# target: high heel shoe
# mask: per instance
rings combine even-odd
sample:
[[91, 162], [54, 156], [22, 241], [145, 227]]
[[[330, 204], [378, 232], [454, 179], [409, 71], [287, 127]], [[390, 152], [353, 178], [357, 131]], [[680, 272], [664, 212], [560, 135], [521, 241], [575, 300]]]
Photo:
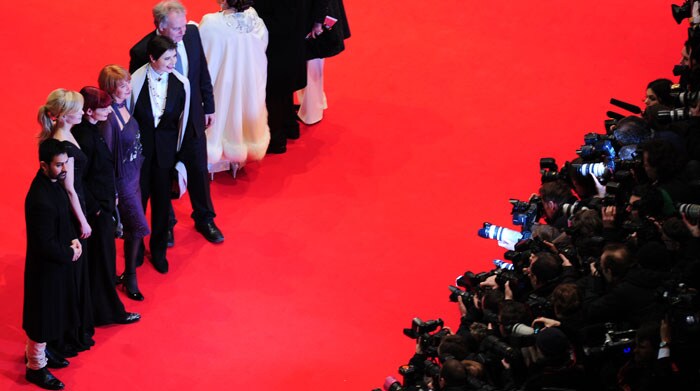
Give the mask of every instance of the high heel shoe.
[[134, 291], [129, 291], [127, 277], [125, 272], [118, 277], [117, 281], [117, 285], [121, 285], [121, 287], [124, 292], [129, 299], [137, 301], [143, 301], [144, 297], [138, 288]]

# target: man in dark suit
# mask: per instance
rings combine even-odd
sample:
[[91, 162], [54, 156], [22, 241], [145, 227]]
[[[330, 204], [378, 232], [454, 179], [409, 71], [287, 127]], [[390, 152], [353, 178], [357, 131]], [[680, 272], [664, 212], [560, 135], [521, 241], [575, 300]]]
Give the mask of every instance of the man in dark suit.
[[[146, 51], [147, 43], [157, 35], [167, 36], [177, 44], [178, 63], [175, 68], [189, 79], [191, 88], [189, 122], [178, 158], [185, 164], [188, 176], [188, 189], [193, 210], [192, 217], [195, 222], [195, 227], [209, 242], [218, 243], [224, 241], [224, 236], [214, 222], [215, 213], [211, 198], [208, 176], [205, 129], [213, 123], [215, 109], [212, 85], [197, 26], [186, 24], [186, 10], [177, 0], [166, 0], [157, 4], [153, 9], [153, 13], [156, 30], [147, 35], [130, 50], [130, 73], [149, 61]], [[176, 221], [171, 208], [170, 214], [169, 245], [174, 244], [172, 229]]]
[[171, 172], [175, 166], [177, 152], [181, 148], [188, 124], [190, 83], [184, 76], [175, 70], [177, 45], [169, 38], [159, 35], [149, 41], [146, 49], [150, 60], [148, 64], [141, 67], [132, 74], [132, 93], [129, 107], [133, 110], [133, 116], [139, 124], [144, 160], [141, 171], [140, 183], [144, 208], [150, 197], [151, 205], [151, 235], [150, 239], [151, 261], [159, 273], [168, 273], [168, 263], [166, 256], [168, 237], [168, 216], [171, 205]]
[[64, 384], [52, 375], [47, 368], [58, 368], [67, 366], [68, 362], [63, 359], [56, 360], [47, 354], [46, 342], [61, 338], [65, 332], [74, 328], [79, 321], [76, 308], [70, 299], [69, 289], [72, 279], [71, 263], [76, 261], [82, 253], [82, 248], [73, 226], [70, 206], [67, 195], [62, 185], [67, 173], [68, 156], [64, 144], [54, 139], [48, 139], [39, 146], [40, 169], [33, 180], [25, 201], [25, 215], [27, 238], [27, 245], [24, 282], [23, 328], [27, 334], [26, 355], [27, 362], [26, 377], [28, 381], [46, 389], [60, 390], [64, 388]]

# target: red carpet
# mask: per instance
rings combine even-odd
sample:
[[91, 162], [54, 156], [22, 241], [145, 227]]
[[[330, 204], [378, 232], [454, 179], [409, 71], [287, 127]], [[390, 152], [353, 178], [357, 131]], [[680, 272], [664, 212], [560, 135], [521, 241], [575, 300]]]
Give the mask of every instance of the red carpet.
[[[329, 107], [322, 124], [302, 129], [302, 139], [290, 143], [287, 153], [248, 166], [237, 181], [220, 173], [211, 187], [220, 225], [227, 238], [223, 245], [209, 245], [194, 231], [187, 199], [177, 203], [176, 247], [169, 254], [171, 273], [162, 277], [148, 263], [138, 271], [145, 303], [126, 302], [127, 308], [143, 314], [140, 324], [97, 329], [95, 348], [70, 361], [71, 367], [53, 372], [72, 390], [231, 389], [367, 390], [378, 386], [413, 354], [412, 342], [400, 333], [416, 315], [424, 319], [443, 317], [450, 326], [457, 327], [458, 308], [447, 301], [447, 285], [465, 269], [482, 270], [503, 254], [495, 243], [475, 236], [482, 221], [509, 225], [509, 198], [527, 198], [539, 186], [538, 159], [544, 156], [571, 159], [585, 132], [601, 131], [610, 96], [640, 105], [647, 81], [668, 76], [678, 59], [685, 31], [671, 20], [669, 1], [517, 2], [467, 2], [462, 0], [385, 2], [358, 0], [345, 2], [353, 34], [343, 54], [326, 62]], [[128, 48], [151, 29], [150, 2], [131, 0], [119, 2], [3, 2], [2, 76], [3, 164], [1, 174], [0, 277], [0, 390], [31, 389], [23, 377], [22, 284], [25, 244], [22, 200], [37, 168], [35, 111], [52, 89], [96, 84], [98, 70], [107, 63], [128, 64]], [[217, 9], [214, 1], [188, 2], [190, 20]]]

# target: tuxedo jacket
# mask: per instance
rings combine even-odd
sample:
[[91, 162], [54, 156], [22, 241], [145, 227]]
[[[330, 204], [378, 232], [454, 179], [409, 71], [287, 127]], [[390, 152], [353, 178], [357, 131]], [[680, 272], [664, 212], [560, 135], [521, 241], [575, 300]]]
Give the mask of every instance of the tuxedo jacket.
[[[188, 71], [186, 76], [190, 83], [191, 89], [190, 101], [189, 124], [192, 128], [194, 137], [205, 137], [205, 114], [214, 114], [215, 107], [212, 84], [198, 28], [194, 25], [187, 24], [183, 42], [187, 53], [188, 65]], [[146, 49], [149, 41], [157, 35], [154, 30], [130, 49], [130, 60], [129, 71], [132, 73], [149, 62]]]
[[190, 85], [188, 80], [177, 71], [173, 71], [168, 78], [167, 94], [164, 112], [157, 127], [155, 127], [147, 78], [148, 65], [144, 65], [133, 73], [131, 82], [132, 90], [131, 98], [128, 104], [128, 108], [133, 114], [139, 125], [144, 156], [161, 168], [173, 168], [176, 161], [175, 155], [180, 148], [187, 128], [190, 104]]

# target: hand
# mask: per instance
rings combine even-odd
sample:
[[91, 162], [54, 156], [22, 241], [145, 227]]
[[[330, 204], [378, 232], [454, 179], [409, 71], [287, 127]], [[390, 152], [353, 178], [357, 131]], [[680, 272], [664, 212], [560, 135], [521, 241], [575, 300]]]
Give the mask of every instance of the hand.
[[660, 338], [661, 342], [670, 343], [671, 341], [671, 334], [668, 322], [667, 323], [666, 319], [662, 319], [661, 321], [660, 328]]
[[205, 128], [209, 128], [210, 127], [214, 124], [215, 120], [215, 114], [213, 113], [211, 114], [205, 114]]
[[559, 252], [556, 246], [551, 242], [544, 240], [542, 240], [543, 244], [547, 246], [551, 252], [555, 253], [555, 254]]
[[499, 286], [498, 285], [496, 281], [496, 276], [494, 275], [490, 276], [487, 279], [480, 283], [480, 287], [486, 287], [490, 288], [495, 289]]
[[603, 198], [601, 197], [605, 197], [606, 193], [606, 189], [604, 185], [602, 185], [597, 177], [592, 173], [588, 174], [592, 177], [596, 187], [598, 197]]
[[562, 261], [562, 267], [568, 267], [573, 266], [569, 259], [562, 253], [558, 253], [559, 256]]
[[696, 238], [700, 238], [700, 223], [692, 224], [685, 213], [681, 214], [683, 221], [691, 233], [692, 236]]
[[307, 38], [311, 38], [314, 39], [316, 38], [323, 33], [322, 23], [314, 23], [314, 24], [311, 31], [307, 36]]
[[603, 220], [603, 225], [607, 227], [611, 227], [614, 226], [616, 211], [616, 207], [614, 206], [606, 206], [601, 210], [602, 222]]
[[77, 261], [80, 257], [82, 253], [82, 247], [79, 240], [77, 239], [73, 239], [70, 246], [73, 250], [74, 254], [72, 260], [73, 262]]
[[95, 215], [98, 217], [101, 215], [101, 209], [97, 211]]
[[467, 315], [467, 310], [466, 306], [463, 302], [462, 296], [458, 296], [458, 304], [461, 316], [463, 317]]
[[415, 349], [416, 354], [423, 354], [421, 346], [421, 339], [420, 337], [416, 339], [416, 351]]
[[594, 262], [589, 263], [590, 273], [592, 276], [599, 276], [599, 272], [596, 267]]
[[92, 230], [90, 226], [87, 222], [81, 223], [81, 233], [80, 238], [82, 239], [86, 239], [90, 237]]
[[558, 327], [562, 324], [560, 322], [554, 319], [552, 319], [544, 317], [538, 317], [532, 322], [532, 326], [534, 327], [536, 322], [537, 323], [543, 323], [545, 327]]
[[504, 288], [504, 299], [507, 300], [513, 300], [513, 293], [510, 287], [510, 281], [507, 281]]

